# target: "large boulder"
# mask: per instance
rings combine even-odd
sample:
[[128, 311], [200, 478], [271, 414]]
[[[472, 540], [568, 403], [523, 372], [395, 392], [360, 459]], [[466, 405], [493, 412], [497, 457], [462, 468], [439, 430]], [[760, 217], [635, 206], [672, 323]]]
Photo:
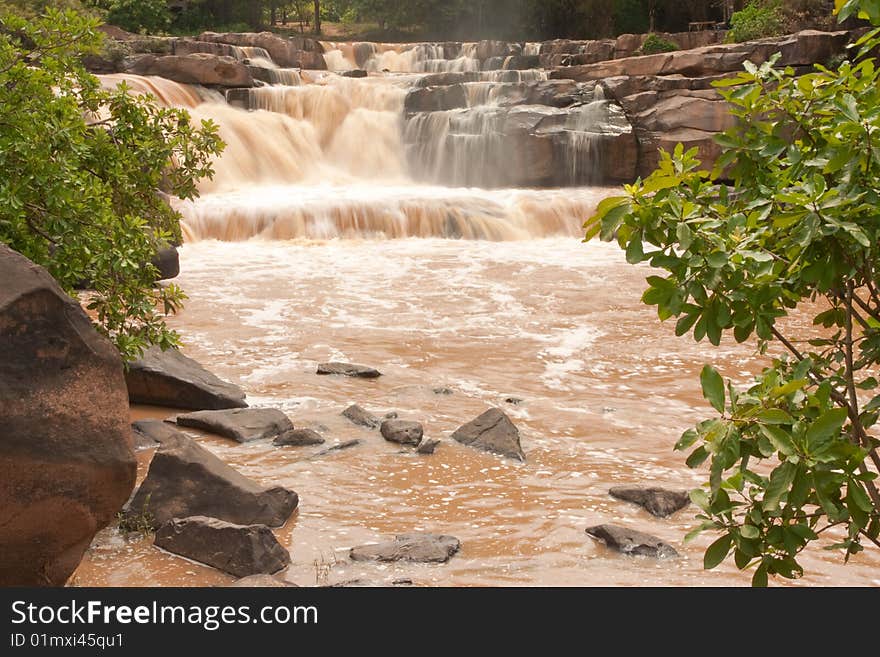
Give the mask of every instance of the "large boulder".
[[418, 422], [394, 419], [383, 421], [380, 427], [380, 432], [385, 440], [401, 444], [418, 446], [422, 439], [424, 433], [422, 425]]
[[126, 69], [129, 73], [158, 76], [182, 83], [230, 87], [255, 87], [253, 76], [247, 65], [231, 57], [197, 52], [192, 54], [157, 56], [148, 54], [133, 58]]
[[178, 415], [176, 421], [179, 426], [201, 429], [242, 443], [279, 437], [294, 430], [294, 426], [288, 417], [280, 410], [269, 408], [247, 408], [243, 409], [210, 410]]
[[179, 350], [173, 349], [163, 351], [158, 347], [152, 347], [139, 359], [131, 363], [125, 375], [129, 398], [132, 403], [147, 404], [187, 409], [212, 410], [247, 407], [244, 393], [238, 386], [222, 380], [209, 372], [196, 361], [183, 355]]
[[263, 524], [274, 527], [282, 526], [298, 506], [298, 494], [280, 486], [267, 488], [244, 476], [192, 440], [182, 435], [176, 439], [164, 442], [153, 457], [148, 474], [125, 511], [128, 516], [143, 514], [153, 527], [157, 528], [172, 518], [181, 518], [196, 515], [210, 516], [238, 524]]
[[445, 563], [460, 550], [460, 541], [456, 538], [451, 536], [420, 533], [396, 535], [394, 540], [375, 544], [355, 547], [350, 550], [350, 558], [355, 561], [378, 561], [382, 562], [405, 561], [436, 563]]
[[501, 409], [491, 408], [472, 421], [457, 429], [451, 436], [454, 440], [469, 446], [519, 460], [525, 462], [525, 456], [520, 443], [520, 435], [517, 428], [510, 419]]
[[45, 270], [0, 243], [0, 509], [0, 586], [62, 586], [77, 566], [96, 532], [113, 520], [135, 485], [136, 470], [121, 357], [111, 343], [97, 333], [78, 303], [69, 297]]
[[246, 577], [259, 574], [270, 575], [287, 567], [290, 563], [290, 553], [279, 544], [271, 530], [264, 525], [238, 525], [210, 517], [196, 516], [172, 519], [160, 527], [155, 536], [154, 544], [162, 549], [211, 566], [238, 577]]

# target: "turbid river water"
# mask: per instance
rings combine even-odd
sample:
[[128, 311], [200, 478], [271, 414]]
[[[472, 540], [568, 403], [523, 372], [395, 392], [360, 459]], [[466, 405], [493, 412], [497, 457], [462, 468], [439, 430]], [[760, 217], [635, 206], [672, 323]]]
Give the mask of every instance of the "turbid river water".
[[[706, 360], [741, 382], [762, 367], [752, 345], [723, 344], [718, 350], [674, 335], [640, 300], [647, 269], [628, 265], [616, 245], [580, 242], [580, 224], [609, 189], [596, 187], [531, 190], [448, 187], [415, 178], [404, 148], [403, 96], [416, 77], [407, 69], [399, 77], [377, 75], [358, 82], [330, 74], [279, 74], [288, 84], [255, 91], [265, 97], [264, 110], [249, 112], [224, 105], [214, 94], [157, 80], [129, 78], [140, 90], [151, 89], [167, 102], [216, 119], [230, 147], [199, 202], [181, 205], [185, 237], [179, 282], [190, 298], [184, 311], [169, 322], [182, 334], [186, 352], [221, 377], [241, 383], [252, 405], [285, 409], [296, 426], [318, 428], [328, 440], [321, 448], [276, 448], [265, 442], [243, 445], [191, 431], [203, 445], [255, 480], [296, 489], [301, 500], [298, 512], [276, 534], [293, 558], [284, 577], [303, 586], [350, 581], [381, 585], [405, 578], [417, 585], [561, 586], [624, 585], [747, 585], [751, 576], [727, 564], [709, 573], [702, 569], [702, 553], [712, 536], [681, 544], [694, 522], [693, 506], [663, 520], [607, 495], [610, 485], [645, 484], [684, 488], [700, 485], [707, 473], [690, 471], [671, 447], [683, 430], [712, 412], [699, 393], [698, 372]], [[191, 586], [225, 584], [230, 576], [153, 548], [151, 541], [110, 529], [100, 532], [75, 576], [76, 585]], [[347, 559], [348, 548], [413, 530], [450, 534], [462, 540], [462, 551], [446, 565], [353, 563]], [[528, 462], [522, 464], [456, 444], [448, 434], [492, 405], [504, 408], [520, 429]], [[339, 412], [351, 403], [424, 423], [427, 436], [444, 441], [432, 456], [417, 455], [347, 421]], [[800, 585], [880, 585], [880, 556], [868, 549], [845, 567], [839, 554], [816, 549], [802, 560], [807, 572]], [[585, 527], [608, 521], [654, 533], [676, 547], [683, 557], [661, 561], [616, 555], [584, 534]], [[315, 376], [317, 362], [343, 360], [377, 367], [385, 375], [371, 381]], [[440, 67], [390, 50], [383, 61], [429, 70]], [[361, 445], [318, 457], [320, 449], [358, 437]], [[137, 407], [131, 417], [169, 417], [171, 410]], [[444, 176], [471, 161], [444, 154]], [[343, 48], [326, 56], [343, 69], [347, 54]], [[145, 474], [151, 453], [140, 453], [140, 476]], [[439, 140], [454, 152], [461, 140]]]

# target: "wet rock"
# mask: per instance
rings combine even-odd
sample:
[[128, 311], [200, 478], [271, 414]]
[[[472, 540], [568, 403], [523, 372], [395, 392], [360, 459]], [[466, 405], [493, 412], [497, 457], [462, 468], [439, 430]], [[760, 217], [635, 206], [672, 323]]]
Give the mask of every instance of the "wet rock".
[[340, 375], [358, 378], [377, 378], [382, 375], [379, 371], [373, 368], [355, 364], [336, 362], [323, 363], [318, 365], [316, 373], [319, 375]]
[[155, 448], [169, 440], [173, 440], [185, 436], [179, 431], [168, 423], [164, 421], [152, 419], [135, 421], [131, 425], [136, 450]]
[[472, 421], [462, 426], [452, 434], [452, 438], [461, 443], [475, 448], [509, 457], [524, 462], [525, 456], [520, 443], [520, 435], [518, 429], [504, 412], [496, 407], [488, 410]]
[[421, 424], [417, 422], [402, 420], [386, 420], [381, 425], [380, 430], [381, 434], [387, 441], [416, 446], [421, 442], [423, 435], [423, 428]]
[[358, 405], [355, 404], [343, 410], [342, 415], [357, 425], [366, 427], [372, 429], [378, 428], [381, 424], [381, 420]]
[[238, 577], [245, 577], [258, 574], [270, 575], [287, 567], [290, 563], [290, 556], [287, 550], [280, 545], [271, 530], [264, 525], [240, 525], [205, 516], [195, 516], [183, 518], [174, 518], [160, 527], [156, 534], [154, 544], [167, 551], [211, 566]]
[[402, 560], [407, 561], [437, 563], [445, 563], [460, 550], [460, 540], [451, 536], [415, 533], [398, 535], [394, 540], [378, 544], [361, 546], [352, 548], [350, 552], [350, 558], [355, 561], [376, 561], [389, 562]]
[[247, 408], [245, 409], [211, 410], [179, 415], [175, 419], [179, 426], [201, 429], [242, 443], [278, 437], [294, 430], [294, 426], [287, 416], [280, 410], [268, 408]]
[[444, 111], [468, 107], [467, 95], [464, 86], [456, 85], [419, 88], [410, 92], [405, 99], [405, 111], [410, 112], [427, 112]]
[[244, 476], [194, 441], [182, 435], [162, 443], [152, 459], [147, 476], [126, 509], [126, 516], [142, 514], [145, 510], [151, 517], [151, 525], [155, 528], [171, 519], [199, 515], [209, 516], [239, 524], [263, 524], [275, 527], [283, 525], [298, 506], [298, 494], [279, 486], [267, 488]]
[[395, 411], [390, 411], [392, 412], [389, 412], [384, 415], [384, 419], [388, 420], [393, 419], [397, 419], [399, 414]]
[[433, 394], [440, 395], [448, 396], [454, 394], [453, 390], [447, 387], [436, 387], [432, 389]]
[[267, 51], [273, 61], [279, 66], [285, 68], [304, 68], [316, 70], [326, 69], [326, 64], [322, 55], [323, 49], [319, 42], [303, 37], [284, 38], [270, 32], [252, 33], [224, 33], [204, 32], [196, 38], [201, 41], [230, 44], [241, 47], [255, 47], [262, 48]]
[[313, 458], [316, 458], [348, 449], [359, 445], [363, 442], [357, 438], [352, 440], [346, 441], [332, 446], [315, 454]]
[[413, 580], [409, 578], [399, 578], [391, 581], [391, 585], [396, 587], [397, 586], [414, 586]]
[[152, 347], [139, 359], [129, 364], [125, 377], [129, 398], [132, 403], [147, 404], [186, 409], [222, 409], [247, 407], [244, 393], [238, 386], [222, 380], [209, 372], [196, 361], [183, 355], [178, 349], [163, 351], [158, 347]]
[[298, 588], [297, 584], [282, 579], [276, 576], [264, 574], [248, 575], [225, 586], [228, 588], [282, 588], [289, 587]]
[[680, 490], [672, 490], [656, 487], [626, 486], [619, 486], [610, 488], [609, 493], [612, 497], [640, 505], [653, 515], [659, 517], [666, 517], [689, 505], [690, 500], [688, 491]]
[[446, 72], [440, 73], [430, 74], [420, 78], [414, 85], [418, 88], [441, 86], [458, 85], [469, 82], [475, 82], [480, 80], [480, 74], [477, 72]]
[[521, 398], [515, 397], [508, 397], [504, 399], [505, 403], [513, 405], [518, 405], [524, 402], [525, 401]]
[[158, 280], [165, 280], [172, 279], [178, 276], [180, 272], [179, 254], [176, 247], [170, 246], [159, 249], [155, 257], [153, 258], [152, 263], [159, 271]]
[[310, 446], [324, 443], [325, 439], [317, 432], [311, 429], [297, 429], [285, 432], [274, 439], [273, 444], [276, 446]]
[[675, 549], [657, 537], [624, 527], [608, 524], [603, 524], [585, 529], [586, 533], [602, 541], [610, 548], [624, 554], [646, 556], [660, 558], [667, 558], [679, 556]]
[[128, 63], [127, 72], [147, 76], [158, 76], [181, 83], [233, 87], [254, 87], [254, 78], [246, 65], [230, 57], [204, 53], [194, 53], [185, 55], [173, 55], [157, 56], [150, 54], [136, 56]]
[[45, 270], [0, 243], [0, 510], [0, 586], [63, 586], [97, 532], [114, 519], [135, 484], [136, 468], [121, 357], [110, 342], [98, 334], [78, 303], [69, 297]]
[[368, 71], [361, 69], [353, 69], [355, 70], [344, 71], [338, 74], [344, 77], [355, 78], [368, 78]]
[[439, 445], [441, 441], [436, 439], [424, 439], [419, 445], [417, 451], [420, 454], [425, 455], [429, 455], [434, 453], [436, 449]]

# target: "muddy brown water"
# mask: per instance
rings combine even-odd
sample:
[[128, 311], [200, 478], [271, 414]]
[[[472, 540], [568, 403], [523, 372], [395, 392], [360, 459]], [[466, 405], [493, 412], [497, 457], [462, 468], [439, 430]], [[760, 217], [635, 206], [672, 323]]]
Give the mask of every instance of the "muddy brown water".
[[[252, 405], [282, 407], [297, 426], [319, 428], [329, 445], [360, 437], [361, 446], [313, 459], [321, 447], [274, 448], [269, 441], [244, 445], [194, 432], [187, 432], [243, 473], [263, 483], [289, 486], [301, 495], [299, 511], [275, 534], [291, 553], [293, 564], [282, 576], [302, 586], [356, 580], [381, 585], [406, 577], [418, 585], [491, 586], [660, 586], [747, 585], [751, 576], [728, 564], [706, 573], [701, 556], [712, 535], [682, 545], [683, 536], [695, 523], [693, 506], [663, 520], [607, 495], [610, 485], [647, 484], [682, 488], [700, 485], [707, 473], [690, 471], [671, 447], [682, 431], [712, 412], [699, 393], [698, 372], [705, 361], [713, 361], [724, 374], [743, 382], [763, 364], [752, 346], [724, 342], [719, 349], [674, 336], [672, 326], [640, 303], [646, 269], [628, 265], [616, 246], [560, 237], [506, 242], [429, 239], [301, 241], [196, 242], [183, 247], [180, 283], [190, 296], [185, 311], [170, 322], [183, 336], [186, 352], [220, 376], [241, 383]], [[226, 574], [155, 549], [149, 539], [122, 536], [113, 528], [100, 532], [75, 575], [74, 584], [93, 586], [199, 586], [232, 581]], [[413, 530], [450, 534], [462, 539], [462, 551], [446, 565], [353, 563], [347, 559], [348, 548]], [[524, 465], [454, 443], [448, 434], [490, 406], [503, 407], [521, 430], [527, 461]], [[444, 441], [433, 456], [422, 456], [383, 440], [378, 433], [353, 426], [338, 413], [353, 402], [379, 414], [390, 411], [424, 423], [427, 437]], [[796, 585], [880, 586], [880, 555], [869, 549], [844, 566], [841, 554], [815, 549], [802, 559], [807, 573]], [[611, 521], [655, 534], [679, 549], [681, 559], [662, 561], [617, 555], [583, 533], [587, 526]], [[385, 375], [373, 381], [315, 376], [316, 363], [333, 359], [375, 366]], [[173, 409], [133, 407], [132, 418], [169, 417]], [[140, 475], [144, 476], [151, 453], [140, 453]], [[504, 402], [509, 396], [523, 399], [518, 406]], [[434, 394], [445, 386], [452, 395]]]

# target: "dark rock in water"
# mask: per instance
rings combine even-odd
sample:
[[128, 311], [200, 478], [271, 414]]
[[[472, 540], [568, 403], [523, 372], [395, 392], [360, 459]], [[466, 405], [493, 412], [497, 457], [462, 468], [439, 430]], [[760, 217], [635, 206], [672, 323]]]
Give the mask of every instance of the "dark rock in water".
[[177, 416], [176, 421], [179, 426], [201, 429], [244, 443], [258, 440], [278, 437], [294, 430], [294, 426], [287, 416], [280, 410], [268, 408], [247, 408], [245, 409], [217, 410], [202, 411]]
[[283, 525], [298, 505], [297, 493], [281, 487], [266, 488], [247, 478], [191, 439], [181, 435], [162, 444], [152, 459], [148, 474], [125, 511], [128, 516], [142, 514], [145, 509], [152, 518], [151, 524], [155, 528], [171, 519], [199, 515], [209, 516], [239, 524], [263, 524], [275, 527]]
[[643, 507], [651, 514], [658, 517], [666, 517], [690, 504], [689, 491], [679, 490], [672, 490], [655, 487], [625, 486], [619, 486], [610, 488], [609, 493], [612, 497], [637, 504]]
[[406, 578], [393, 579], [390, 583], [377, 582], [361, 578], [356, 578], [341, 581], [328, 586], [331, 588], [357, 588], [368, 587], [372, 588], [383, 587], [399, 587], [414, 586], [413, 580]]
[[399, 414], [395, 411], [390, 411], [384, 415], [384, 419], [388, 420], [393, 419], [397, 419]]
[[378, 428], [381, 424], [381, 420], [356, 404], [355, 404], [343, 410], [342, 415], [349, 419], [352, 423], [372, 429]]
[[399, 578], [392, 581], [391, 584], [393, 586], [414, 586], [413, 580], [409, 578]]
[[460, 540], [451, 536], [415, 533], [398, 535], [394, 540], [378, 544], [355, 547], [350, 550], [351, 559], [357, 561], [379, 561], [388, 562], [401, 560], [419, 562], [444, 563], [460, 550]]
[[278, 588], [291, 587], [298, 588], [297, 584], [284, 580], [272, 575], [262, 574], [257, 574], [244, 577], [228, 585], [229, 588]]
[[64, 292], [46, 270], [0, 243], [0, 510], [0, 586], [63, 586], [97, 532], [111, 522], [128, 498], [136, 480], [136, 465], [122, 362], [116, 348], [96, 331], [82, 307]]
[[300, 429], [285, 432], [274, 439], [273, 444], [277, 446], [307, 446], [321, 444], [325, 442], [324, 438], [318, 433], [311, 429]]
[[423, 435], [423, 428], [421, 424], [417, 422], [401, 420], [386, 420], [381, 424], [380, 431], [382, 436], [388, 441], [416, 446], [421, 442]]
[[507, 415], [498, 408], [491, 408], [472, 421], [462, 426], [452, 434], [452, 438], [459, 442], [472, 447], [520, 460], [525, 462], [525, 455], [521, 448], [519, 431]]
[[417, 451], [419, 454], [428, 455], [433, 454], [440, 443], [440, 440], [434, 439], [424, 439], [419, 445]]
[[125, 375], [129, 398], [132, 403], [147, 404], [186, 409], [222, 409], [247, 407], [244, 393], [239, 387], [220, 379], [206, 370], [198, 363], [174, 349], [163, 351], [158, 347], [152, 347], [144, 353], [143, 357], [129, 364], [129, 368]]
[[450, 395], [455, 394], [453, 390], [447, 387], [437, 387], [432, 390], [434, 394], [439, 395]]
[[525, 401], [521, 398], [515, 397], [507, 397], [504, 401], [509, 404], [514, 405], [518, 405], [524, 402]]
[[183, 518], [174, 518], [160, 527], [155, 536], [155, 545], [165, 550], [214, 567], [239, 577], [245, 577], [257, 574], [271, 574], [279, 571], [290, 565], [290, 554], [278, 542], [271, 530], [264, 525], [240, 525], [205, 516], [194, 516]]
[[316, 373], [319, 375], [340, 375], [359, 378], [377, 378], [382, 374], [376, 369], [360, 365], [336, 362], [330, 362], [324, 363], [318, 365]]
[[585, 529], [586, 533], [604, 542], [608, 547], [624, 554], [648, 556], [659, 558], [667, 558], [679, 556], [675, 549], [657, 537], [624, 527], [608, 524], [603, 524]]
[[131, 424], [135, 447], [138, 450], [154, 448], [167, 441], [176, 439], [180, 437], [185, 437], [175, 428], [165, 421], [152, 419], [135, 421]]
[[313, 458], [319, 457], [354, 447], [360, 445], [362, 441], [358, 439], [355, 439], [347, 441], [332, 446], [315, 454]]
[[354, 70], [344, 71], [338, 74], [342, 76], [352, 78], [364, 78], [368, 77], [368, 71], [361, 69], [352, 69]]
[[159, 273], [158, 280], [165, 280], [172, 279], [178, 276], [180, 272], [179, 254], [176, 247], [170, 246], [159, 250], [152, 260], [152, 264], [158, 269]]

